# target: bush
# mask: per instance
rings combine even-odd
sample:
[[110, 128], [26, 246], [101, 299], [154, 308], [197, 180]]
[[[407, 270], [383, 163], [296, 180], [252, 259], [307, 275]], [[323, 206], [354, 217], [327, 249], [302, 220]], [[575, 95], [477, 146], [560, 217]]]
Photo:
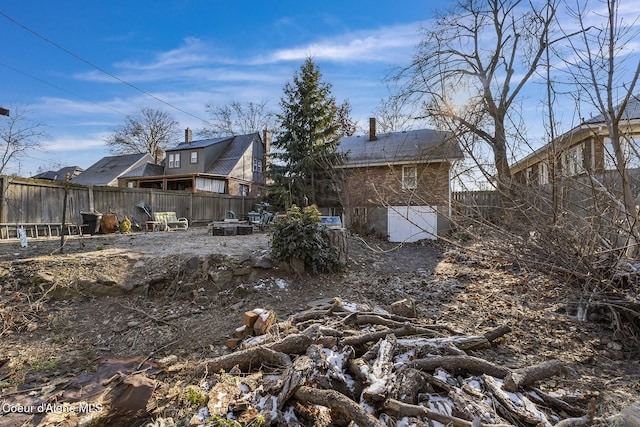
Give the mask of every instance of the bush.
[[338, 260], [335, 248], [329, 247], [328, 229], [320, 223], [321, 214], [315, 205], [301, 209], [294, 204], [283, 218], [278, 219], [272, 226], [272, 233], [271, 244], [273, 255], [279, 259], [290, 262], [292, 258], [297, 258], [303, 261], [306, 268], [310, 268], [313, 273], [324, 272], [333, 272], [340, 271], [342, 267]]

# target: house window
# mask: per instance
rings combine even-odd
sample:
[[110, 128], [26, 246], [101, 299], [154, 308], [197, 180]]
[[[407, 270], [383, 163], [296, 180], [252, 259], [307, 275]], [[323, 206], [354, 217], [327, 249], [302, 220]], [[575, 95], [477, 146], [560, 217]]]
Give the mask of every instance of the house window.
[[194, 164], [198, 162], [198, 152], [196, 151], [192, 151], [190, 154], [190, 163]]
[[[630, 140], [623, 136], [620, 140], [622, 152], [623, 152], [626, 165], [626, 168], [640, 168], [640, 153], [638, 152], [638, 148], [634, 143], [633, 138]], [[610, 138], [605, 138], [604, 145], [604, 164], [606, 170], [613, 170], [617, 169], [617, 163], [613, 146]]]
[[173, 154], [169, 154], [169, 158], [168, 165], [169, 168], [179, 168], [180, 166], [180, 153], [177, 153]]
[[402, 189], [415, 189], [417, 186], [417, 166], [403, 166], [402, 171]]
[[549, 167], [547, 163], [545, 162], [541, 162], [539, 163], [538, 172], [538, 181], [539, 185], [545, 185], [549, 183]]
[[253, 171], [256, 172], [262, 172], [263, 168], [261, 159], [254, 158], [253, 161]]
[[239, 195], [241, 196], [245, 196], [245, 197], [249, 195], [249, 185], [240, 184], [239, 187]]
[[572, 176], [577, 175], [585, 171], [584, 166], [584, 154], [583, 147], [581, 144], [576, 146], [572, 147], [565, 152], [563, 158], [563, 171], [565, 176]]

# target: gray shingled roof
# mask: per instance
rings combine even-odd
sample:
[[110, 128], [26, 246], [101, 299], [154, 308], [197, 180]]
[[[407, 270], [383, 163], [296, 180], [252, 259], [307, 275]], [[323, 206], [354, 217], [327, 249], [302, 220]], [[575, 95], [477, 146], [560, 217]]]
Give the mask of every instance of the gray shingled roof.
[[103, 158], [88, 168], [80, 174], [71, 180], [72, 183], [84, 185], [107, 185], [123, 174], [128, 172], [134, 167], [142, 162], [153, 162], [152, 158], [148, 153], [142, 154], [133, 154], [117, 156], [109, 156]]
[[255, 140], [260, 140], [260, 136], [257, 132], [252, 134], [244, 135], [237, 135], [233, 137], [233, 140], [211, 165], [207, 168], [206, 173], [218, 175], [229, 175], [240, 159]]
[[423, 129], [410, 131], [385, 133], [377, 135], [377, 140], [370, 141], [369, 136], [354, 136], [342, 138], [337, 151], [347, 154], [346, 166], [363, 166], [386, 163], [400, 163], [413, 162], [420, 160], [428, 162], [433, 161], [449, 161], [464, 158], [462, 151], [450, 132]]
[[[636, 119], [640, 118], [640, 99], [632, 96], [628, 103], [623, 115], [623, 119], [626, 120]], [[604, 116], [601, 114], [599, 114], [594, 117], [588, 119], [583, 123], [589, 124], [596, 123], [600, 123], [604, 122]], [[620, 104], [615, 107], [616, 112], [618, 112], [620, 108]]]
[[200, 140], [188, 142], [182, 142], [176, 146], [171, 148], [166, 149], [167, 152], [172, 151], [176, 151], [197, 148], [202, 148], [228, 140], [234, 138], [233, 136], [227, 136], [225, 137], [217, 138]]
[[56, 181], [63, 182], [66, 180], [66, 175], [69, 174], [73, 177], [77, 175], [83, 171], [83, 169], [77, 166], [67, 166], [69, 167], [64, 167], [56, 171], [48, 171], [32, 176], [32, 178], [39, 179], [43, 179]]
[[144, 164], [124, 174], [119, 176], [119, 178], [134, 178], [152, 176], [160, 176], [164, 175], [164, 166], [155, 164], [150, 162]]

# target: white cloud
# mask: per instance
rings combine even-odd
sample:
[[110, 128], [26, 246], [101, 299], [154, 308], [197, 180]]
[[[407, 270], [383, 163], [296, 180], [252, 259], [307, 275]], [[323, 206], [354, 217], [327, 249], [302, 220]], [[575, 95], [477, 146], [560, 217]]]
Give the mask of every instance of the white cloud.
[[279, 50], [267, 55], [259, 57], [253, 62], [258, 64], [284, 61], [303, 60], [308, 57], [339, 62], [383, 62], [394, 63], [400, 58], [408, 58], [407, 53], [413, 51], [420, 40], [421, 36], [419, 32], [420, 23], [413, 23], [394, 26], [384, 27], [374, 30], [361, 31], [342, 35], [297, 47]]

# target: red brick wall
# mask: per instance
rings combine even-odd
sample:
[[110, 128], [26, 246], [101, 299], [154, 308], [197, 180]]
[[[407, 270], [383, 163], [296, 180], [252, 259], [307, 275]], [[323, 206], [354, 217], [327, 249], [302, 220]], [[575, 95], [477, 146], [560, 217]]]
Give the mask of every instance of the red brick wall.
[[448, 171], [450, 166], [446, 163], [417, 164], [418, 172], [417, 188], [412, 190], [402, 189], [402, 166], [383, 166], [363, 168], [354, 168], [347, 181], [343, 195], [346, 205], [350, 207], [365, 207], [389, 205], [416, 205], [447, 206], [449, 195]]

